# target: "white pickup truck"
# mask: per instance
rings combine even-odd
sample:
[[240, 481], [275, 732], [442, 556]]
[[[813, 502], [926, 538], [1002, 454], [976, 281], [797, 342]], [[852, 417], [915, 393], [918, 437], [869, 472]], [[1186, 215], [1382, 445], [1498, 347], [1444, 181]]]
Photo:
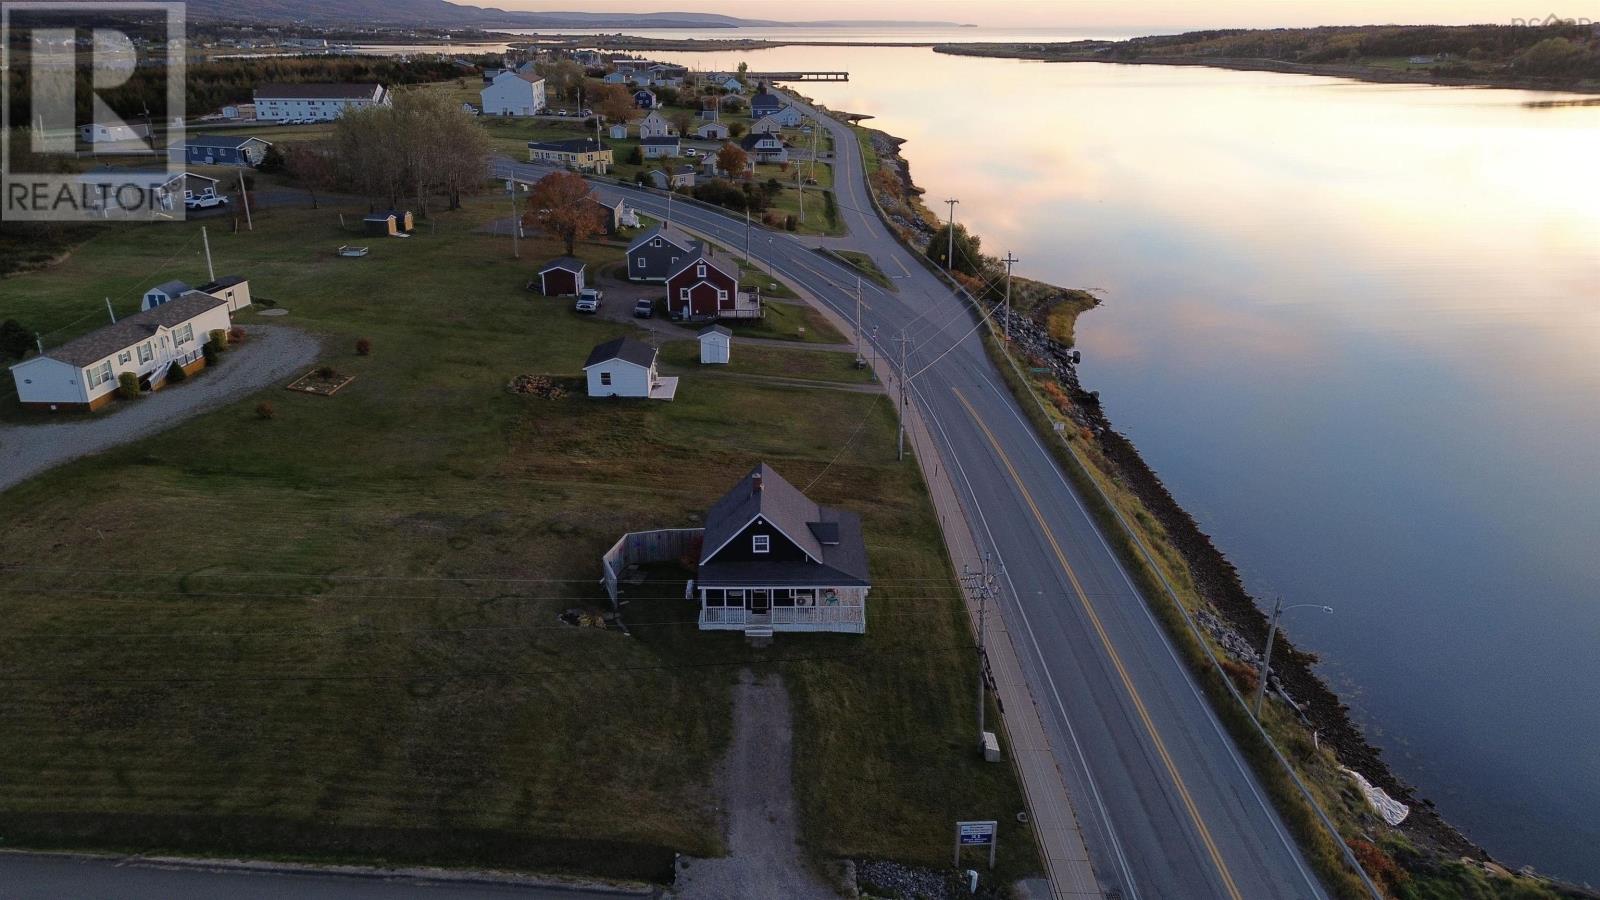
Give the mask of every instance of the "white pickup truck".
[[576, 312], [593, 314], [597, 312], [603, 297], [603, 292], [593, 288], [584, 288], [579, 294], [574, 308]]
[[226, 196], [209, 193], [187, 196], [184, 201], [186, 209], [204, 209], [227, 205], [230, 201]]

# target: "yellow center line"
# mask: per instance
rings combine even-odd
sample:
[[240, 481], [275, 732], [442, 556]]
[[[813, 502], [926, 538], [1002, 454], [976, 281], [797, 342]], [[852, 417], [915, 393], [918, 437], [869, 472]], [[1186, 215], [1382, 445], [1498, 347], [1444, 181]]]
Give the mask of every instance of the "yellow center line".
[[1015, 483], [1050, 545], [1060, 565], [1066, 574], [1099, 639], [1115, 668], [1135, 707], [1136, 711], [1173, 782], [1183, 803], [1224, 883], [1229, 896], [1235, 900], [1243, 899], [1219, 850], [1144, 703], [1087, 594], [1026, 485], [991, 431], [959, 389], [952, 389], [957, 398], [983, 433]]

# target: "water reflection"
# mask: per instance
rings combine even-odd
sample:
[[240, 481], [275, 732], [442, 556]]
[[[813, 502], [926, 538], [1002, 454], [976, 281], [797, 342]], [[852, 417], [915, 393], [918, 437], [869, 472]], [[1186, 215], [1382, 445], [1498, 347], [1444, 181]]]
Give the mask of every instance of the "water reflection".
[[1294, 622], [1294, 635], [1313, 648], [1394, 760], [1458, 825], [1508, 859], [1600, 882], [1600, 758], [1591, 745], [1600, 728], [1600, 553], [1600, 179], [1600, 116], [1593, 99], [1512, 91], [1369, 84], [1264, 73], [1110, 65], [1036, 64], [939, 56], [922, 49], [788, 48], [759, 53], [677, 57], [709, 67], [849, 69], [850, 84], [805, 86], [830, 106], [878, 116], [877, 125], [904, 138], [914, 178], [934, 196], [964, 198], [958, 212], [995, 252], [1015, 251], [1021, 273], [1068, 285], [1106, 288], [1108, 302], [1078, 325], [1084, 377], [1181, 500], [1238, 564], [1253, 591], [1338, 607], [1338, 616]]

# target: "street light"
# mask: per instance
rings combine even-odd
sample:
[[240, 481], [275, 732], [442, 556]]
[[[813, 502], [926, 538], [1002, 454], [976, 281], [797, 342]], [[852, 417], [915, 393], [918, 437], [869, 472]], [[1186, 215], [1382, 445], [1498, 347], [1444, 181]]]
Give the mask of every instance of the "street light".
[[1319, 604], [1297, 604], [1284, 607], [1281, 597], [1276, 600], [1260, 668], [1258, 683], [1254, 700], [1254, 716], [1259, 719], [1269, 672], [1270, 661], [1280, 616], [1284, 612], [1300, 608], [1317, 608], [1329, 614], [1335, 612], [1332, 607]]

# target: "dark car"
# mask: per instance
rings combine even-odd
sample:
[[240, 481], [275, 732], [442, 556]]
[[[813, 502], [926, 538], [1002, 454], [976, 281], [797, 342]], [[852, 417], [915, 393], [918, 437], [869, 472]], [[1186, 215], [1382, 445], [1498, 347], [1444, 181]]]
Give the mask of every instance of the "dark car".
[[646, 299], [641, 299], [636, 302], [633, 313], [635, 317], [644, 318], [649, 318], [653, 317], [654, 311], [654, 306], [653, 301]]

